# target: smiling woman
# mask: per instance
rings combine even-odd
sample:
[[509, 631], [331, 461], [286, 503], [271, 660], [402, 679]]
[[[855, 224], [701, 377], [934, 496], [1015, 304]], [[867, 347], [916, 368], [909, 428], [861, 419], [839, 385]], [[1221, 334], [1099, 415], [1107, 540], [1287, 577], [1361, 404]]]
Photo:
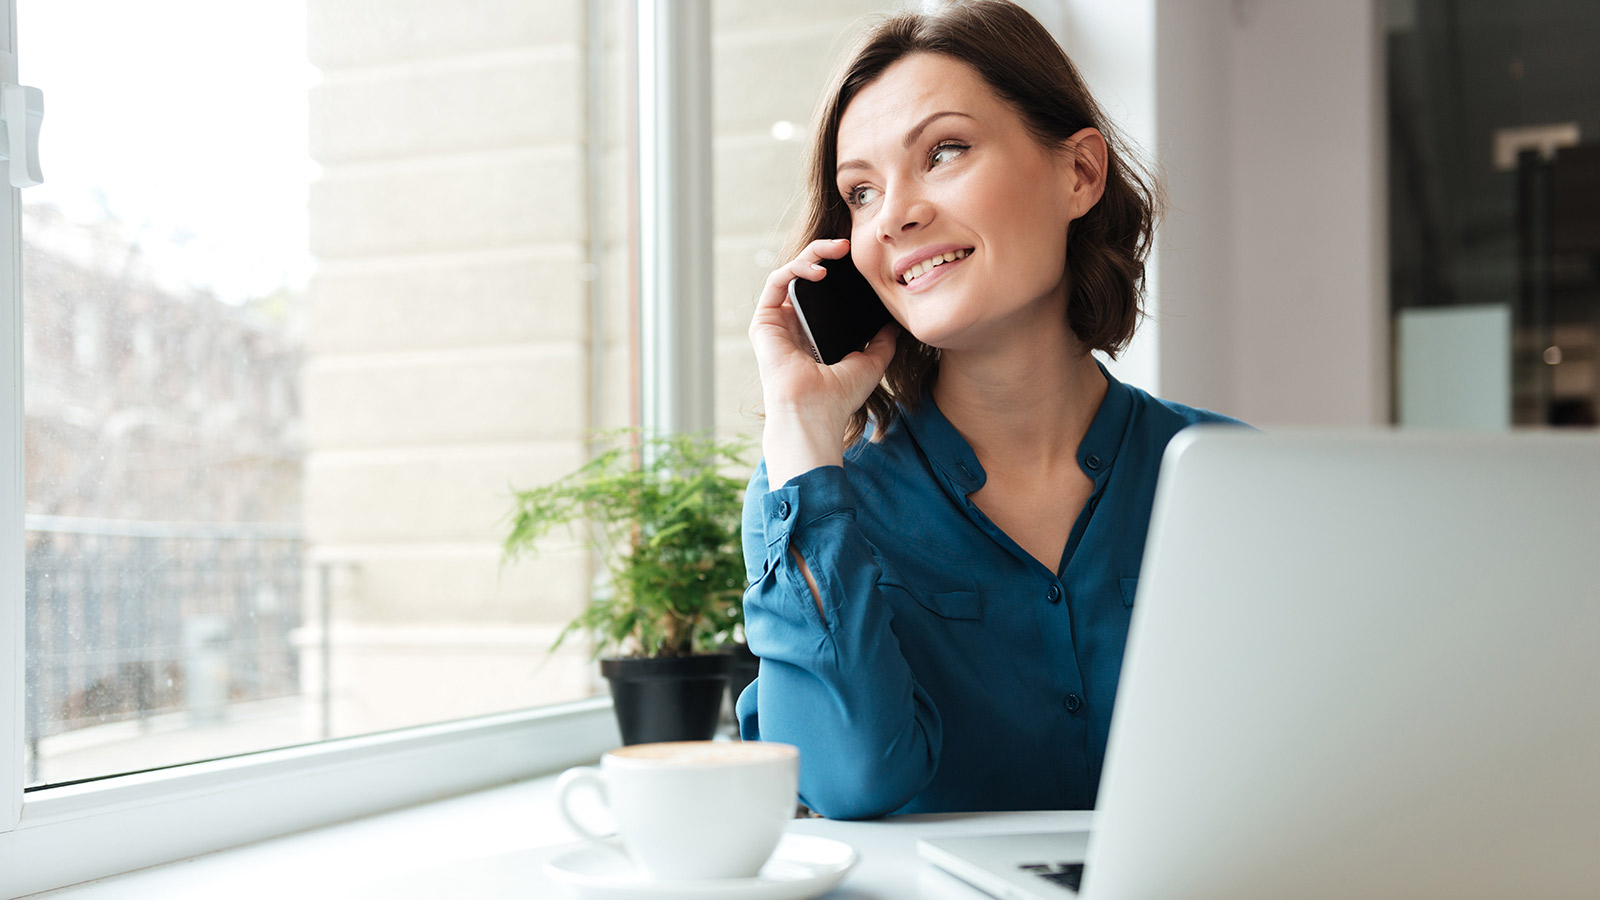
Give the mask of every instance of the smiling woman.
[[[850, 103], [840, 121], [838, 184], [849, 210], [852, 256], [912, 338], [947, 353], [980, 346], [1006, 330], [1060, 323], [1060, 297], [1067, 288], [1064, 262], [1069, 223], [1091, 209], [1104, 188], [1105, 142], [1096, 129], [1084, 128], [1057, 148], [1034, 140], [1015, 111], [965, 62], [939, 54], [915, 53], [894, 64]], [[1065, 337], [1065, 330], [1052, 326], [1043, 331]]]
[[[979, 0], [891, 18], [869, 31], [825, 96], [793, 261], [770, 275], [750, 328], [766, 404], [764, 455], [746, 494], [747, 632], [762, 669], [737, 706], [744, 736], [798, 744], [802, 749], [801, 797], [815, 810], [835, 818], [980, 809], [1086, 808], [1094, 803], [1160, 455], [1172, 435], [1191, 424], [1234, 420], [1161, 400], [1116, 381], [1090, 354], [1125, 347], [1139, 319], [1145, 267], [1157, 210], [1156, 192], [1125, 153], [1070, 62], [1041, 25], [1011, 2]], [[897, 321], [831, 368], [812, 361], [784, 289], [792, 278], [828, 283], [819, 262], [849, 254]]]
[[[985, 143], [1004, 147], [987, 155], [1011, 154], [1053, 169], [1068, 166], [1074, 179], [1086, 176], [1091, 203], [1074, 213], [1044, 215], [1045, 221], [1083, 218], [1063, 238], [1052, 223], [1050, 240], [1031, 234], [1023, 239], [1049, 245], [1043, 259], [1066, 247], [1074, 279], [1068, 285], [1072, 334], [1085, 345], [1115, 355], [1128, 344], [1141, 317], [1145, 264], [1160, 209], [1160, 191], [1088, 90], [1075, 68], [1043, 28], [1024, 11], [955, 4], [943, 16], [903, 17], [885, 22], [862, 45], [825, 100], [809, 161], [805, 210], [796, 226], [792, 257], [811, 241], [857, 235], [859, 195], [850, 194], [847, 173], [859, 173], [869, 161], [856, 157], [845, 115], [868, 84], [879, 89], [867, 100], [891, 112], [921, 102], [928, 117], [890, 127], [903, 156], [926, 155], [927, 183], [931, 188], [950, 182], [937, 169], [966, 155], [972, 147], [962, 141], [962, 126], [970, 133], [986, 122]], [[922, 379], [932, 370], [938, 347], [913, 332], [898, 348], [884, 383], [852, 417], [850, 437], [858, 437], [869, 416], [885, 424], [895, 417], [898, 400], [920, 396]], [[1043, 190], [1037, 169], [996, 190], [989, 201], [1005, 208], [1062, 201], [1058, 195]], [[857, 128], [878, 118], [869, 111], [856, 110]], [[890, 67], [901, 71], [886, 83], [881, 78]], [[1054, 287], [1061, 269], [1043, 275]], [[946, 137], [934, 123], [955, 131]]]

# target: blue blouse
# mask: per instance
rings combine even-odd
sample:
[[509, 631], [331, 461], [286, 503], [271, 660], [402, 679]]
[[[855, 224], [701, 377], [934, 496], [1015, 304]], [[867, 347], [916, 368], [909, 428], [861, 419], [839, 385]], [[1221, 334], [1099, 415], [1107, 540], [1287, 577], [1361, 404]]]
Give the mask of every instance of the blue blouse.
[[[1106, 374], [1109, 389], [1076, 455], [1095, 490], [1076, 520], [1056, 572], [1036, 561], [966, 498], [986, 481], [977, 456], [928, 395], [874, 440], [850, 447], [843, 465], [814, 468], [770, 492], [764, 462], [755, 470], [744, 501], [743, 540], [750, 585], [744, 597], [747, 645], [761, 658], [759, 676], [737, 701], [742, 736], [795, 744], [801, 751], [800, 795], [807, 807], [831, 818], [868, 818], [887, 814], [980, 810], [1093, 808], [1162, 452], [1173, 435], [1191, 424], [1237, 420], [1157, 399]], [[790, 549], [802, 555], [819, 586], [825, 623]]]

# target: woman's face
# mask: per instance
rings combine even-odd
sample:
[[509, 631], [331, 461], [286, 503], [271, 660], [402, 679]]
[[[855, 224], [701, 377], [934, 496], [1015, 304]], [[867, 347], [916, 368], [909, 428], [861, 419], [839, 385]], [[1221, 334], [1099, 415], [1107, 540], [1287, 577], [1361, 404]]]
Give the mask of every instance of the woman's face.
[[[1047, 150], [1030, 135], [1021, 118], [969, 65], [943, 55], [918, 53], [898, 61], [856, 95], [843, 113], [837, 136], [837, 186], [851, 210], [852, 258], [900, 323], [925, 344], [947, 350], [976, 346], [1042, 327], [1065, 329], [1065, 250], [1068, 222], [1087, 211], [1100, 194], [1092, 176], [1087, 185], [1070, 152]], [[1073, 140], [1099, 134], [1086, 129]]]

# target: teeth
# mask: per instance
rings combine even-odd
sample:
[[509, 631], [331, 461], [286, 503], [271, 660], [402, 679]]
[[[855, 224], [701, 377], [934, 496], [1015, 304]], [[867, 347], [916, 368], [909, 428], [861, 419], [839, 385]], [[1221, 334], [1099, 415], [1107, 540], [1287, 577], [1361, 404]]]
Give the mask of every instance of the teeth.
[[950, 251], [938, 256], [931, 257], [918, 263], [905, 272], [902, 278], [903, 283], [907, 284], [941, 264], [964, 258], [970, 253], [966, 249], [956, 251]]

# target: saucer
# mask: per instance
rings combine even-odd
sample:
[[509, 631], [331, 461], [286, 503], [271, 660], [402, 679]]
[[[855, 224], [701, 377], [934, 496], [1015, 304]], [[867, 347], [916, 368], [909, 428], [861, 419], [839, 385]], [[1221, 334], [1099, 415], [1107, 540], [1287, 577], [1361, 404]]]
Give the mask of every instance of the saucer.
[[850, 845], [831, 839], [805, 835], [785, 835], [757, 877], [747, 878], [662, 882], [648, 880], [621, 851], [605, 846], [589, 844], [561, 853], [545, 863], [544, 871], [551, 879], [572, 886], [581, 900], [626, 900], [630, 898], [658, 898], [668, 900], [803, 900], [822, 894], [837, 885], [856, 863], [859, 856]]

